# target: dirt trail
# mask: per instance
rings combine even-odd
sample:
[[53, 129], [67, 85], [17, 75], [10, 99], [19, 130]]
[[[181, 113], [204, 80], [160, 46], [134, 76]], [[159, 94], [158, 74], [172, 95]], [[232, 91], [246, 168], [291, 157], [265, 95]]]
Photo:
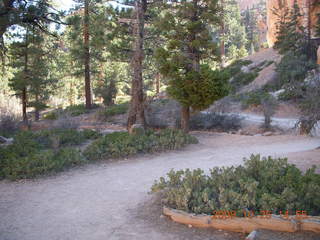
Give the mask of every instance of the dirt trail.
[[[161, 221], [154, 223], [148, 217], [148, 204], [151, 197], [148, 193], [154, 180], [166, 174], [170, 169], [193, 168], [209, 169], [214, 166], [241, 164], [243, 157], [248, 156], [252, 153], [260, 153], [264, 155], [281, 156], [289, 155], [294, 156], [296, 152], [309, 151], [320, 146], [320, 139], [298, 136], [285, 136], [257, 137], [213, 133], [209, 134], [195, 133], [200, 139], [200, 144], [190, 146], [183, 150], [155, 155], [147, 155], [118, 162], [94, 164], [75, 169], [50, 177], [24, 182], [0, 182], [0, 240], [7, 240], [96, 240], [110, 240], [114, 239], [125, 240], [140, 239], [138, 240], [153, 239], [161, 240], [176, 239], [243, 239], [243, 235], [239, 234], [222, 232], [215, 230], [199, 230], [170, 223], [166, 225]], [[311, 164], [320, 164], [319, 153], [315, 155], [316, 159]], [[156, 219], [160, 219], [160, 213], [156, 212]]]

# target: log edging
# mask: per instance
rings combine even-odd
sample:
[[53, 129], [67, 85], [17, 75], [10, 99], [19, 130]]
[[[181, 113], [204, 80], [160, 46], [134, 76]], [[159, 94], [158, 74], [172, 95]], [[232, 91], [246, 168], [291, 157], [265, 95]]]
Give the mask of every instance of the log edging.
[[273, 215], [269, 218], [263, 218], [255, 217], [249, 218], [239, 217], [235, 217], [224, 219], [216, 219], [212, 218], [212, 216], [204, 214], [191, 214], [183, 211], [170, 208], [163, 206], [163, 214], [169, 217], [176, 222], [201, 228], [209, 228], [209, 227], [231, 231], [237, 232], [248, 233], [258, 229], [264, 229], [278, 231], [288, 232], [307, 231], [311, 231], [316, 233], [320, 233], [320, 217], [316, 216], [310, 216], [306, 219], [299, 219], [294, 215], [290, 216], [289, 219], [285, 219], [278, 215]]

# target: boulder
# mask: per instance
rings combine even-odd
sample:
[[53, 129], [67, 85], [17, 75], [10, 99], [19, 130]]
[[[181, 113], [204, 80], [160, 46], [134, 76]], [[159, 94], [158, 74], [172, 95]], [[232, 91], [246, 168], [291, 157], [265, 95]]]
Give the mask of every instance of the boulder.
[[273, 134], [274, 133], [269, 131], [262, 134], [264, 136], [272, 136]]
[[180, 114], [181, 108], [180, 104], [176, 101], [171, 99], [157, 99], [148, 103], [148, 104], [145, 110], [145, 115], [146, 121], [148, 126], [160, 128], [172, 127], [177, 127], [179, 124]]
[[13, 140], [13, 138], [6, 138], [2, 136], [0, 136], [0, 145], [7, 145], [12, 144]]
[[4, 137], [0, 136], [0, 144], [3, 144], [7, 142], [7, 139]]

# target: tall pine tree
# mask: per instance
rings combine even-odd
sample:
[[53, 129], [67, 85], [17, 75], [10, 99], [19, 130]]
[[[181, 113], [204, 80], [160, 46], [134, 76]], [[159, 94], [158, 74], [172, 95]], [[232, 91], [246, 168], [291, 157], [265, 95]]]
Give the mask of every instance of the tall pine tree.
[[181, 127], [186, 133], [189, 129], [189, 124], [190, 112], [201, 110], [207, 107], [216, 100], [222, 97], [227, 93], [226, 82], [226, 76], [216, 71], [211, 70], [209, 66], [206, 64], [206, 60], [217, 57], [217, 47], [212, 38], [212, 33], [208, 26], [213, 25], [217, 27], [221, 24], [218, 18], [219, 9], [217, 0], [194, 0], [190, 1], [177, 2], [169, 5], [168, 9], [164, 11], [158, 23], [159, 28], [161, 28], [165, 34], [167, 42], [166, 46], [157, 50], [157, 57], [160, 68], [159, 69], [163, 76], [168, 78], [168, 84], [167, 93], [182, 104], [181, 117]]

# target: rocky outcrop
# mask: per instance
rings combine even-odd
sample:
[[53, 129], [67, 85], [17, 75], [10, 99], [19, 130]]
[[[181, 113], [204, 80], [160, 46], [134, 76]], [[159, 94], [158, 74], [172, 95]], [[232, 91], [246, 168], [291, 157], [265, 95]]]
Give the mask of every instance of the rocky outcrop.
[[163, 128], [168, 127], [177, 127], [179, 123], [179, 119], [181, 109], [180, 105], [177, 101], [169, 99], [157, 99], [148, 103], [148, 104], [145, 110], [145, 116], [148, 126], [155, 127]]
[[[319, 0], [298, 0], [297, 1], [301, 11], [302, 17], [301, 22], [304, 27], [307, 27], [309, 19], [310, 19], [312, 30], [312, 35], [314, 38], [315, 34], [315, 28], [317, 21], [317, 16], [320, 12], [320, 5], [315, 6], [315, 3]], [[279, 0], [267, 0], [267, 27], [268, 25], [267, 40], [270, 47], [271, 47], [275, 44], [276, 38], [277, 26], [278, 18], [274, 12], [275, 9], [277, 9], [277, 14], [279, 14], [280, 13]], [[285, 6], [281, 9], [285, 9], [286, 7], [290, 9], [293, 7], [294, 3], [295, 0], [281, 0]], [[310, 14], [309, 11], [309, 1], [310, 1], [310, 10]]]

